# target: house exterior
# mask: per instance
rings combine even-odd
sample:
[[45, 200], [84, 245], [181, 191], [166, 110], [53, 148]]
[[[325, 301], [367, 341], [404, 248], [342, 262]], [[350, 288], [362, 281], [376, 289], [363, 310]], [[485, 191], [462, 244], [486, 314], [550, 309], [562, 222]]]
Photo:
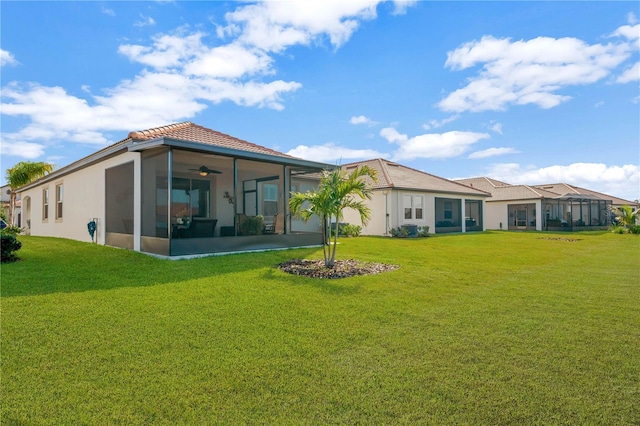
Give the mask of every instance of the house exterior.
[[[128, 137], [19, 189], [23, 204], [23, 218], [31, 235], [61, 237], [119, 247], [164, 256], [172, 256], [295, 247], [322, 244], [320, 220], [304, 223], [291, 216], [288, 207], [289, 191], [308, 191], [317, 187], [319, 172], [333, 166], [297, 158], [188, 122], [184, 122], [130, 133]], [[257, 228], [243, 227], [242, 222], [254, 221], [260, 217], [262, 221]], [[95, 230], [92, 237], [88, 229], [93, 226]]]
[[[362, 235], [391, 235], [391, 230], [404, 227], [409, 230], [428, 225], [430, 233], [468, 232], [485, 230], [485, 199], [491, 195], [480, 190], [383, 159], [374, 159], [347, 164], [341, 167], [347, 172], [365, 164], [377, 172], [377, 182], [369, 181], [372, 190], [372, 199], [367, 201], [372, 213], [369, 223], [363, 226]], [[346, 210], [343, 221], [353, 224], [361, 225], [359, 214], [352, 210]]]
[[610, 206], [633, 205], [633, 203], [619, 198], [566, 184], [530, 185], [513, 185], [486, 177], [477, 178], [461, 179], [456, 181], [490, 193], [491, 197], [486, 200], [486, 215], [487, 229], [575, 231], [582, 230], [604, 229], [611, 225]]
[[[9, 185], [5, 185], [0, 188], [0, 205], [8, 221], [10, 217], [10, 194], [11, 190]], [[14, 214], [14, 225], [22, 226], [21, 207], [21, 202], [19, 194], [16, 198]]]

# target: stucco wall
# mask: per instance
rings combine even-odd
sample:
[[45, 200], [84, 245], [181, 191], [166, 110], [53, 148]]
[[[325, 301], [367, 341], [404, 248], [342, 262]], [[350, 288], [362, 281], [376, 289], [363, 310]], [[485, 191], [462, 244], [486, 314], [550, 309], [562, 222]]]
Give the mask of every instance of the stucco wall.
[[[139, 171], [140, 164], [140, 153], [125, 153], [42, 184], [21, 193], [22, 198], [31, 197], [30, 221], [31, 225], [31, 235], [61, 237], [88, 242], [92, 241], [87, 229], [87, 223], [93, 218], [98, 218], [97, 239], [98, 244], [104, 244], [105, 190], [105, 169], [121, 164], [134, 161], [134, 170]], [[63, 214], [61, 219], [56, 219], [56, 187], [59, 183], [63, 185]], [[47, 220], [43, 220], [43, 189], [49, 187], [49, 216]], [[139, 223], [134, 223], [134, 233], [139, 233]], [[137, 206], [133, 216], [139, 219], [139, 212]], [[139, 194], [137, 189], [135, 196], [139, 200]], [[133, 188], [139, 188], [137, 181]], [[133, 204], [139, 205], [139, 202]]]
[[[537, 199], [531, 199], [527, 200], [503, 201], [485, 202], [486, 209], [485, 220], [486, 229], [491, 230], [508, 229], [508, 206], [516, 204], [535, 204], [536, 208], [536, 230], [542, 230], [542, 217], [541, 200]], [[500, 226], [502, 223], [502, 229]]]
[[[385, 214], [386, 210], [385, 200], [386, 194], [382, 191], [374, 191], [372, 194], [372, 199], [366, 202], [371, 210], [371, 218], [366, 226], [361, 223], [360, 216], [355, 210], [347, 209], [344, 212], [344, 217], [341, 222], [344, 222], [363, 227], [361, 235], [385, 235], [385, 229], [386, 218]], [[390, 199], [388, 202], [389, 209], [391, 205]]]

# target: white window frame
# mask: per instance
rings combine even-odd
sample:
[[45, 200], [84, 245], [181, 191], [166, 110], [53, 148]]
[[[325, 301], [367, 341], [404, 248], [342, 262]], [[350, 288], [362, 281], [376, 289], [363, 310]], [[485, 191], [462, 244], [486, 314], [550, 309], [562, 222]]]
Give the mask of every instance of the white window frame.
[[55, 217], [56, 221], [61, 221], [63, 218], [64, 209], [63, 211], [64, 188], [63, 183], [57, 183], [55, 186]]
[[48, 221], [49, 215], [49, 200], [50, 196], [49, 191], [49, 187], [45, 187], [42, 191], [43, 208], [42, 209], [42, 220], [44, 221]]
[[425, 221], [424, 212], [424, 207], [425, 201], [424, 196], [420, 195], [404, 194], [403, 197], [403, 214], [404, 220]]

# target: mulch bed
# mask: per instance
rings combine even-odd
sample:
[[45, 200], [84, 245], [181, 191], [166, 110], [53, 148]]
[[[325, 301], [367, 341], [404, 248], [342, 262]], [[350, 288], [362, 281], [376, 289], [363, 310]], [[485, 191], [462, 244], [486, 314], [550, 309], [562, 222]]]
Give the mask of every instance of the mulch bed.
[[327, 268], [324, 264], [324, 260], [310, 260], [294, 259], [277, 265], [281, 270], [291, 274], [316, 278], [324, 278], [333, 279], [344, 278], [363, 275], [371, 275], [394, 270], [399, 268], [399, 265], [395, 265], [367, 262], [361, 262], [353, 259], [343, 260], [336, 260], [333, 268]]

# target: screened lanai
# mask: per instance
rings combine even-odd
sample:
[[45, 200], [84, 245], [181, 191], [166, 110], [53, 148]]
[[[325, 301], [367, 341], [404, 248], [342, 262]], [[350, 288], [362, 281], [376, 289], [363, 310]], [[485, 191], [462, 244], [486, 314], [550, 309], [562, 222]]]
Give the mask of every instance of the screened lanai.
[[611, 223], [610, 211], [611, 201], [602, 199], [594, 195], [586, 194], [566, 194], [555, 198], [543, 200], [544, 224], [544, 229], [548, 230], [567, 231], [578, 230], [601, 229], [608, 227]]

